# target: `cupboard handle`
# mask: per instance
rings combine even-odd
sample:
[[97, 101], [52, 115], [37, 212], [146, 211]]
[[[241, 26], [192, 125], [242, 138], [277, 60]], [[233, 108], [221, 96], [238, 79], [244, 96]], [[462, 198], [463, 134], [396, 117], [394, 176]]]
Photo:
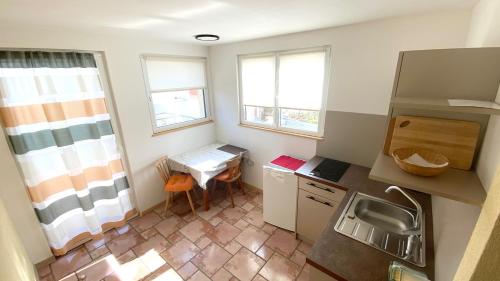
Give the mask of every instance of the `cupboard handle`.
[[335, 193], [335, 191], [331, 189], [324, 187], [322, 187], [310, 182], [309, 182], [306, 184], [316, 188], [321, 189], [328, 192]]
[[307, 194], [306, 198], [310, 199], [319, 203], [332, 207], [332, 205], [328, 202], [319, 200], [312, 196], [308, 195]]

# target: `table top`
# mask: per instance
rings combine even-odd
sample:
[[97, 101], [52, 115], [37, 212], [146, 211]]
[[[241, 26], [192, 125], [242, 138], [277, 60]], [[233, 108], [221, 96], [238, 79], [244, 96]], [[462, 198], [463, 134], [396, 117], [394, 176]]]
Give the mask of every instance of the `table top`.
[[172, 170], [186, 173], [190, 173], [202, 188], [205, 188], [208, 181], [209, 180], [225, 170], [227, 166], [227, 162], [247, 151], [246, 149], [220, 143], [214, 143], [196, 149], [172, 156], [169, 159], [169, 165]]

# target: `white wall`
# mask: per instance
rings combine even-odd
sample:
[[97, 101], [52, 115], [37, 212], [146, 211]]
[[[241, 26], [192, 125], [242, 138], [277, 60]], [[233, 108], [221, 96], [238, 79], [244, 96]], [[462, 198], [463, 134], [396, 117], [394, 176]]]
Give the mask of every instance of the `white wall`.
[[213, 87], [216, 112], [216, 132], [219, 140], [247, 147], [250, 151], [254, 166], [247, 167], [245, 181], [257, 187], [262, 187], [262, 177], [261, 166], [278, 155], [288, 154], [307, 158], [315, 154], [316, 141], [308, 139], [242, 127], [238, 126], [238, 110], [236, 56], [240, 54], [326, 45], [331, 45], [333, 57], [331, 79], [327, 106], [328, 110], [383, 115], [387, 113], [399, 50], [463, 47], [470, 14], [468, 11], [452, 12], [399, 18], [376, 21], [359, 24], [254, 40], [231, 44], [213, 46], [208, 49], [212, 63]]
[[[81, 33], [31, 29], [25, 30], [6, 28], [0, 30], [0, 48], [14, 47], [27, 48], [50, 48], [104, 51], [107, 62], [109, 76], [116, 104], [116, 108], [121, 125], [126, 150], [132, 174], [129, 178], [136, 194], [139, 209], [144, 210], [153, 206], [163, 200], [164, 196], [161, 182], [152, 165], [154, 161], [163, 155], [170, 155], [192, 149], [215, 141], [214, 123], [153, 137], [139, 55], [145, 53], [203, 56], [207, 55], [207, 47], [191, 45], [177, 44], [137, 37], [93, 35]], [[28, 245], [35, 243], [44, 244], [32, 215], [24, 212], [16, 214], [15, 210], [9, 210], [18, 229], [22, 236], [23, 244]], [[14, 186], [2, 186], [1, 188], [17, 188], [17, 197], [8, 199], [25, 206], [28, 199], [24, 190], [24, 186], [19, 182]], [[47, 251], [35, 251], [35, 247], [29, 247], [28, 251], [33, 262], [39, 262], [47, 257]], [[10, 159], [11, 155], [5, 143], [0, 146], [1, 159]], [[12, 168], [5, 170], [0, 170], [1, 176], [18, 173]], [[35, 231], [26, 231], [27, 226]]]

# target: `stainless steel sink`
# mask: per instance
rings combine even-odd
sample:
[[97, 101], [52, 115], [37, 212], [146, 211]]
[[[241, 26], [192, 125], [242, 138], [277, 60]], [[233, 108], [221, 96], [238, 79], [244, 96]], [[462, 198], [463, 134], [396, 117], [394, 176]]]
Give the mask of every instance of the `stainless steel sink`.
[[392, 202], [360, 193], [355, 193], [351, 198], [335, 226], [336, 231], [351, 238], [421, 267], [425, 267], [425, 243], [424, 216], [417, 216], [417, 210], [392, 203]]

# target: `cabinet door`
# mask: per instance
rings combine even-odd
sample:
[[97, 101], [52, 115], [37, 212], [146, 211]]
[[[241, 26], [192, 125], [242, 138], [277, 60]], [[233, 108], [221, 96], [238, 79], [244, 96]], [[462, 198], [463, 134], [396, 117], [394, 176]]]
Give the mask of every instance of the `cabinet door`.
[[337, 203], [315, 194], [299, 189], [298, 203], [297, 232], [301, 238], [309, 241], [307, 242], [313, 242], [317, 240], [328, 222], [338, 207]]

